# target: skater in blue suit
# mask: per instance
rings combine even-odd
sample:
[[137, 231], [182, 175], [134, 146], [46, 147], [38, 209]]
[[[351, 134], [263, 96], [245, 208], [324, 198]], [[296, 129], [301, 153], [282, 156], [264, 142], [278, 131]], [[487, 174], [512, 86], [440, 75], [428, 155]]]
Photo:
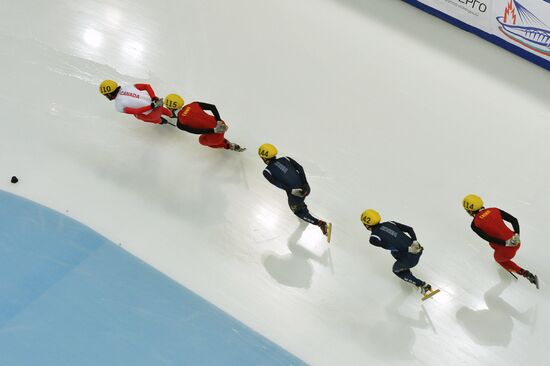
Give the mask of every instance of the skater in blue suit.
[[307, 181], [303, 167], [290, 157], [285, 157], [277, 158], [277, 151], [276, 147], [270, 144], [264, 144], [259, 147], [258, 153], [267, 166], [263, 172], [264, 177], [271, 183], [287, 193], [288, 203], [293, 213], [301, 219], [311, 224], [318, 226], [330, 242], [331, 227], [332, 225], [311, 215], [305, 203], [305, 198], [310, 194], [310, 187]]
[[369, 208], [363, 212], [361, 216], [361, 220], [364, 226], [371, 232], [370, 241], [371, 244], [391, 251], [392, 256], [396, 259], [392, 269], [394, 274], [403, 280], [416, 286], [425, 297], [433, 292], [430, 285], [414, 276], [410, 270], [417, 265], [421, 256], [424, 248], [418, 243], [416, 235], [412, 227], [393, 221], [381, 222], [381, 218], [378, 212]]

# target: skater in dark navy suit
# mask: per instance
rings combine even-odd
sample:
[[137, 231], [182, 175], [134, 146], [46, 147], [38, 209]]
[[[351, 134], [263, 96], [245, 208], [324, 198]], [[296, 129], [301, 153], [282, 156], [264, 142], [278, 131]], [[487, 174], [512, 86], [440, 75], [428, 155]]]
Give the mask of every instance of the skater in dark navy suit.
[[378, 212], [369, 208], [363, 212], [361, 216], [361, 220], [367, 230], [371, 231], [370, 242], [371, 244], [391, 251], [392, 256], [396, 259], [392, 269], [394, 274], [403, 280], [414, 285], [420, 290], [424, 296], [432, 292], [431, 286], [427, 283], [414, 276], [410, 270], [417, 265], [421, 256], [424, 248], [418, 243], [416, 235], [412, 227], [393, 221], [381, 222], [381, 218]]
[[330, 243], [331, 224], [316, 218], [310, 214], [305, 201], [305, 197], [309, 195], [310, 189], [303, 167], [290, 157], [277, 158], [277, 148], [271, 144], [264, 144], [259, 147], [258, 153], [267, 166], [263, 172], [264, 177], [272, 184], [286, 191], [288, 199], [288, 203], [293, 213], [303, 220], [311, 224], [318, 226]]

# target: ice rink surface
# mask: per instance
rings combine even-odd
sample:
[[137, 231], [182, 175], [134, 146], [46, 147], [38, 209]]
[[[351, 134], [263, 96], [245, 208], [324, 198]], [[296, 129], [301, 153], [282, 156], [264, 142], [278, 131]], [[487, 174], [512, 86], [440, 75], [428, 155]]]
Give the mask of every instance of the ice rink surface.
[[[550, 277], [545, 227], [550, 216], [550, 73], [397, 0], [161, 1], [1, 1], [0, 43], [2, 132], [0, 146], [0, 189], [20, 195], [66, 214], [92, 228], [306, 362], [315, 365], [548, 365], [550, 302], [545, 280]], [[119, 113], [98, 93], [97, 85], [107, 77], [125, 83], [149, 82], [160, 97], [176, 91], [186, 99], [214, 103], [230, 127], [226, 138], [250, 148], [243, 154], [200, 147], [196, 137], [168, 126], [154, 126]], [[460, 204], [467, 193], [478, 193], [488, 206], [498, 206], [520, 219], [522, 243], [516, 262], [539, 275], [542, 287], [538, 291], [523, 278], [516, 282], [492, 260], [492, 250], [469, 229], [470, 221]], [[391, 255], [368, 244], [369, 234], [359, 222], [360, 212], [369, 207], [379, 210], [384, 220], [395, 220], [413, 226], [426, 251], [414, 273], [443, 290], [431, 301], [421, 304], [418, 294], [391, 273]], [[257, 146], [268, 141], [304, 165], [312, 190], [307, 202], [313, 213], [334, 223], [333, 239], [329, 248], [317, 228], [304, 226], [290, 212], [284, 194], [262, 178], [263, 164], [256, 154]], [[8, 182], [12, 174], [21, 178], [16, 186]]]

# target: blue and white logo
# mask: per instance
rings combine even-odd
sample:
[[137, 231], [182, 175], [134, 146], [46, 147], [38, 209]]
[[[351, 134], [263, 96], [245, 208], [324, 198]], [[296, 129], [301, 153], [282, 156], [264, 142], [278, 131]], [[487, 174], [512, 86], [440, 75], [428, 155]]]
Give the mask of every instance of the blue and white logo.
[[[550, 57], [550, 28], [532, 13], [528, 10], [516, 0], [510, 0], [504, 11], [504, 15], [496, 18], [500, 24], [499, 29], [506, 36], [516, 42], [532, 50]], [[550, 3], [550, 0], [543, 1]]]

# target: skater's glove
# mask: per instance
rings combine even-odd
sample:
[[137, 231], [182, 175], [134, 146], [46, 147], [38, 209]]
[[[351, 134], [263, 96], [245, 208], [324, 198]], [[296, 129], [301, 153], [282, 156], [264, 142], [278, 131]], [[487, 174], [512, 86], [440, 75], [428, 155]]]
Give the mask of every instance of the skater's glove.
[[417, 254], [421, 252], [422, 252], [423, 248], [419, 243], [418, 241], [413, 241], [411, 245], [408, 249], [408, 252], [412, 254]]
[[303, 190], [300, 188], [295, 188], [291, 190], [291, 194], [298, 197], [305, 197]]
[[163, 99], [161, 98], [154, 98], [151, 104], [151, 107], [154, 109], [161, 107], [163, 104]]
[[511, 238], [506, 241], [505, 246], [510, 247], [516, 246], [521, 243], [520, 237], [519, 234], [515, 233]]
[[215, 128], [214, 127], [214, 132], [217, 133], [223, 133], [227, 131], [228, 127], [223, 121], [217, 121], [217, 124]]

